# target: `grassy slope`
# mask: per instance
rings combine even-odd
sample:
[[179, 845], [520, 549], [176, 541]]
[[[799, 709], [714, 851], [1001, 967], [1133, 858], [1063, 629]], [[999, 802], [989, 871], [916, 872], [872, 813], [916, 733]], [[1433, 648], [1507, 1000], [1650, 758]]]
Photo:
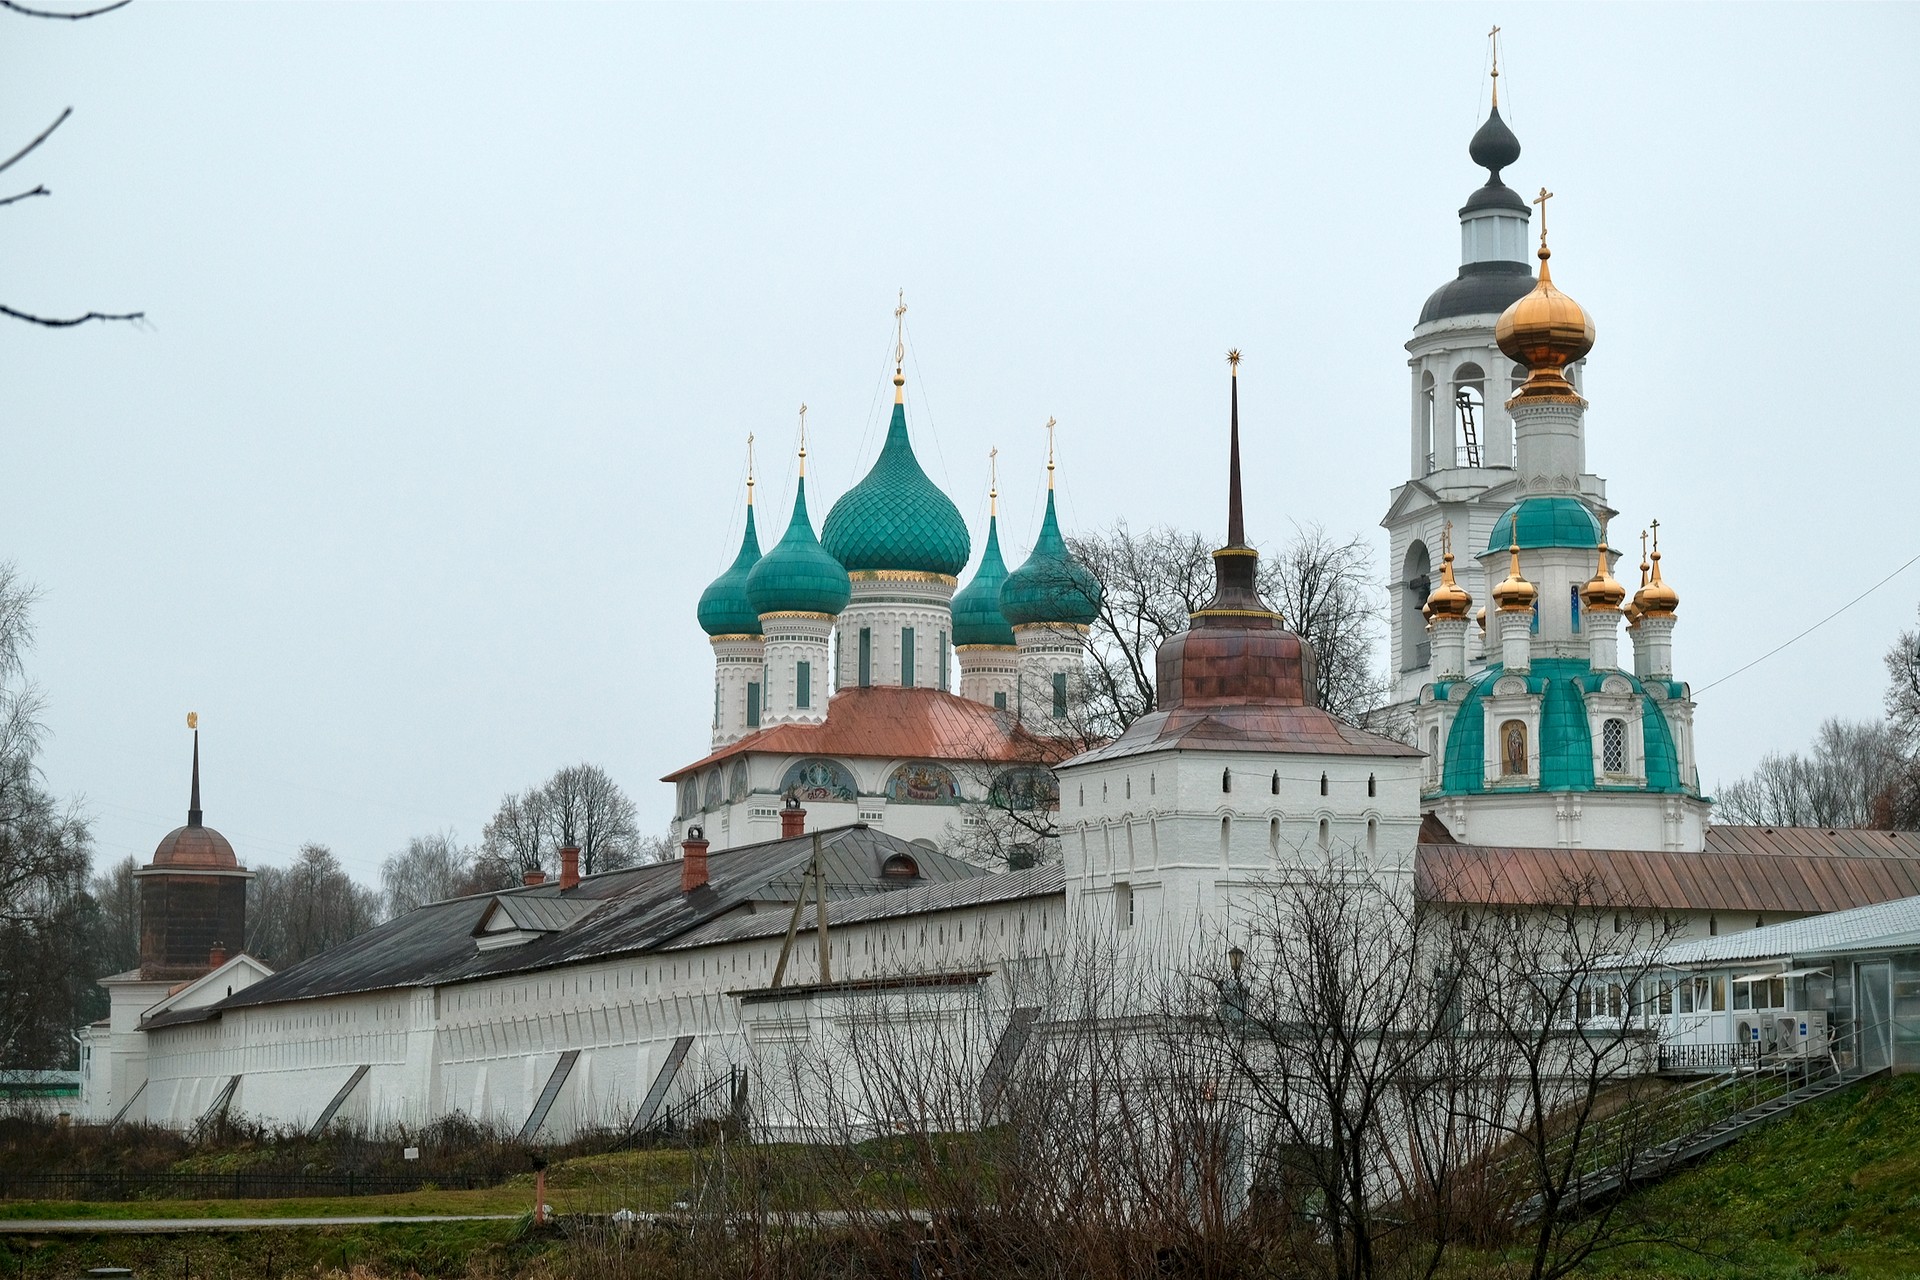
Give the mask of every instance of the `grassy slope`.
[[1920, 1075], [1878, 1080], [1805, 1107], [1733, 1144], [1699, 1165], [1640, 1195], [1637, 1206], [1654, 1221], [1685, 1226], [1714, 1257], [1694, 1257], [1677, 1250], [1648, 1250], [1612, 1255], [1589, 1270], [1600, 1277], [1746, 1277], [1768, 1280], [1816, 1276], [1844, 1276], [1875, 1280], [1920, 1276]]

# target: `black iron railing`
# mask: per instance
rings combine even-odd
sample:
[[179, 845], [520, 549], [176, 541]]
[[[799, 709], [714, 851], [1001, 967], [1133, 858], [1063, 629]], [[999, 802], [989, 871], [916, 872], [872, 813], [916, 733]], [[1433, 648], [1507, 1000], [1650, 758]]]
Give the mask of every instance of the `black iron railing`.
[[1728, 1043], [1662, 1044], [1659, 1051], [1658, 1070], [1662, 1072], [1692, 1070], [1727, 1070], [1758, 1065], [1761, 1045], [1756, 1043], [1726, 1042]]

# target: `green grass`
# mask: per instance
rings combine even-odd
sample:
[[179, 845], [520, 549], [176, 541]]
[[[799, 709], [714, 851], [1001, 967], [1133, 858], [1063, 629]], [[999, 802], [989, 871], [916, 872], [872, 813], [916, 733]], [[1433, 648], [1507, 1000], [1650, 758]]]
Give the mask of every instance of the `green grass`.
[[1920, 1275], [1920, 1075], [1878, 1080], [1795, 1110], [1668, 1181], [1638, 1195], [1629, 1207], [1706, 1251], [1706, 1257], [1668, 1248], [1639, 1248], [1608, 1255], [1589, 1266], [1591, 1276], [1662, 1280], [1718, 1280], [1722, 1277], [1787, 1280], [1818, 1276], [1876, 1280], [1906, 1280]]

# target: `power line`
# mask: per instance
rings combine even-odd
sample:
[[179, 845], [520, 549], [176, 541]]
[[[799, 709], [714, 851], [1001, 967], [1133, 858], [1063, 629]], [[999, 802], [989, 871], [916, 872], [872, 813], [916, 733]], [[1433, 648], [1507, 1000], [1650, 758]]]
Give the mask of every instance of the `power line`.
[[1912, 566], [1920, 560], [1920, 555], [1915, 555], [1885, 577], [1833, 612], [1757, 658], [1695, 691], [1696, 697], [1733, 678], [1775, 655], [1844, 613]]

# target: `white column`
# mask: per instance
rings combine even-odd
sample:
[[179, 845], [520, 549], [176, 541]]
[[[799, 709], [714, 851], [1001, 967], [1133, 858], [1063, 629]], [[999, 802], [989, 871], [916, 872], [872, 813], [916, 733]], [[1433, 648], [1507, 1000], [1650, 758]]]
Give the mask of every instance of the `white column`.
[[1435, 680], [1459, 679], [1465, 675], [1465, 648], [1467, 627], [1471, 625], [1467, 619], [1454, 617], [1436, 617], [1428, 624], [1432, 642], [1433, 676]]
[[1557, 490], [1556, 478], [1565, 478], [1564, 492], [1577, 493], [1579, 476], [1584, 472], [1583, 405], [1571, 400], [1520, 400], [1511, 405], [1516, 437], [1516, 465], [1521, 481], [1533, 492]]
[[758, 727], [749, 724], [749, 702], [759, 702], [759, 691], [749, 692], [749, 685], [757, 687], [761, 679], [763, 660], [763, 642], [761, 637], [745, 635], [714, 636], [711, 641], [715, 657], [715, 709], [712, 730], [712, 747], [717, 749], [737, 740]]
[[1064, 704], [1069, 715], [1080, 694], [1081, 671], [1087, 626], [1037, 623], [1016, 627], [1018, 674], [1018, 712], [1021, 724], [1033, 732], [1044, 734], [1063, 733], [1071, 720], [1055, 714], [1061, 702], [1059, 676], [1064, 677]]
[[1508, 611], [1502, 610], [1494, 617], [1500, 629], [1502, 662], [1505, 673], [1526, 674], [1530, 669], [1531, 625], [1532, 617], [1531, 610]]
[[1642, 616], [1636, 630], [1636, 673], [1644, 679], [1671, 680], [1673, 672], [1672, 651], [1672, 634], [1676, 620], [1672, 615]]
[[1018, 646], [980, 645], [967, 645], [957, 648], [960, 677], [959, 696], [978, 703], [1011, 711], [1018, 706]]
[[1618, 668], [1618, 628], [1621, 613], [1615, 608], [1583, 608], [1582, 621], [1589, 643], [1590, 666], [1596, 671], [1607, 671]]
[[829, 644], [834, 621], [831, 615], [815, 613], [771, 613], [763, 615], [765, 688], [763, 692], [761, 725], [792, 723], [816, 724], [825, 721], [828, 696]]

